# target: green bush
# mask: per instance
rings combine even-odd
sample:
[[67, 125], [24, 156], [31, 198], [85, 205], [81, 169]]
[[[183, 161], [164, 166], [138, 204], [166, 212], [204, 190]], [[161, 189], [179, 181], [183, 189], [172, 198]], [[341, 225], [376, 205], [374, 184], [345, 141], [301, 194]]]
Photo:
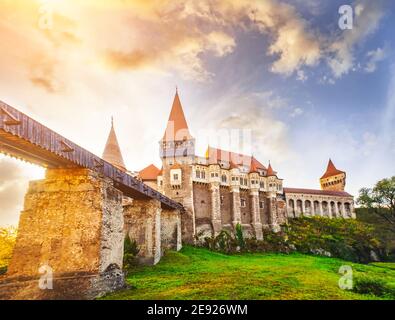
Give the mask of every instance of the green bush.
[[346, 260], [355, 262], [366, 263], [373, 261], [377, 258], [383, 260], [383, 250], [381, 242], [374, 235], [372, 227], [359, 221], [352, 219], [332, 219], [321, 217], [303, 217], [290, 220], [288, 225], [283, 225], [280, 232], [274, 232], [271, 230], [263, 229], [263, 240], [258, 240], [254, 238], [244, 238], [242, 228], [240, 224], [237, 225], [233, 233], [224, 230], [215, 237], [211, 237], [205, 238], [204, 246], [212, 250], [223, 252], [228, 254], [240, 252], [275, 252], [288, 253], [295, 250], [302, 253], [336, 257]]
[[245, 252], [282, 252], [287, 253], [291, 250], [287, 244], [283, 233], [275, 233], [269, 230], [264, 230], [263, 240], [258, 240], [254, 237], [250, 238], [245, 238], [243, 234], [242, 225], [237, 224], [233, 233], [223, 230], [215, 237], [206, 237], [203, 246], [211, 250], [229, 254]]
[[292, 244], [299, 252], [306, 253], [311, 253], [322, 252], [332, 256], [355, 262], [366, 263], [373, 261], [376, 256], [379, 260], [383, 260], [383, 247], [381, 243], [375, 236], [372, 227], [359, 221], [352, 219], [332, 219], [321, 217], [303, 217], [290, 220], [289, 224], [284, 227], [284, 231], [287, 235], [289, 244]]
[[0, 273], [3, 268], [7, 267], [11, 259], [13, 250], [16, 240], [17, 231], [15, 227], [0, 227]]
[[357, 293], [364, 294], [368, 294], [380, 297], [386, 298], [395, 299], [395, 288], [390, 287], [386, 282], [380, 279], [367, 277], [360, 277], [362, 278], [355, 277], [354, 282], [353, 291]]
[[124, 270], [128, 270], [132, 268], [138, 264], [137, 256], [140, 251], [140, 249], [139, 249], [136, 241], [132, 240], [128, 237], [126, 237], [124, 241], [124, 247], [123, 266]]
[[3, 275], [7, 273], [7, 268], [5, 265], [4, 267], [0, 267], [0, 275]]
[[246, 244], [243, 233], [241, 224], [238, 223], [235, 228], [235, 239], [237, 244], [241, 251], [246, 249]]

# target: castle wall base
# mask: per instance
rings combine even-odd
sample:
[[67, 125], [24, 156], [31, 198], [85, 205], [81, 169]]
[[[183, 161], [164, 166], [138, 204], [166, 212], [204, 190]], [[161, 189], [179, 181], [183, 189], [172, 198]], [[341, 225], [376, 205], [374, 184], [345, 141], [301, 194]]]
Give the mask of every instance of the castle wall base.
[[[68, 298], [72, 291], [74, 296], [90, 298], [123, 286], [122, 264], [123, 260], [123, 230], [122, 193], [113, 187], [111, 180], [100, 177], [98, 174], [86, 169], [48, 169], [44, 180], [31, 182], [25, 198], [24, 209], [21, 214], [17, 239], [12, 258], [1, 294], [11, 299], [17, 298], [46, 299]], [[53, 288], [49, 290], [40, 288], [36, 279], [53, 279]], [[9, 288], [8, 293], [4, 292], [5, 288]]]

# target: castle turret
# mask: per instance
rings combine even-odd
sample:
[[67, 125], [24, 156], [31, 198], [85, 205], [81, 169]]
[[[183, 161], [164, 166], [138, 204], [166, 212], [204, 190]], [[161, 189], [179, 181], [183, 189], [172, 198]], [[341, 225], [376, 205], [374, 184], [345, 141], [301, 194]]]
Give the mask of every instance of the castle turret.
[[117, 137], [115, 132], [113, 119], [112, 119], [110, 132], [106, 143], [102, 157], [104, 160], [110, 163], [116, 167], [121, 170], [126, 171], [126, 168], [119, 145]]
[[343, 171], [337, 169], [333, 163], [331, 159], [329, 159], [329, 160], [326, 172], [324, 174], [320, 179], [320, 183], [321, 187], [322, 190], [343, 191], [345, 190], [346, 178], [346, 173]]
[[179, 96], [177, 90], [176, 92], [164, 135], [160, 143], [160, 155], [163, 162], [170, 163], [180, 162], [183, 163], [187, 162], [192, 163], [195, 155], [195, 140], [190, 133], [185, 117]]
[[192, 175], [192, 166], [195, 160], [195, 140], [190, 133], [185, 117], [179, 96], [178, 91], [176, 91], [171, 110], [164, 135], [160, 142], [160, 155], [163, 167], [161, 180], [162, 184], [161, 190], [164, 194], [172, 199], [182, 203], [186, 211], [183, 215], [182, 229], [184, 242], [193, 242], [195, 233], [195, 222], [193, 200]]

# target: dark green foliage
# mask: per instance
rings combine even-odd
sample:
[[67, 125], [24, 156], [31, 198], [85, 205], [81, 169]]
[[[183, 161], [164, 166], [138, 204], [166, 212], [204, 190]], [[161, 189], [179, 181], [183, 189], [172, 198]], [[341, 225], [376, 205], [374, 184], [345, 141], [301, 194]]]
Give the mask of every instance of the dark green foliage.
[[362, 188], [359, 192], [359, 196], [357, 202], [362, 208], [367, 209], [369, 213], [377, 216], [386, 221], [388, 227], [392, 229], [393, 232], [395, 232], [395, 176], [387, 179], [383, 179], [377, 182], [373, 188]]
[[123, 266], [125, 270], [128, 270], [134, 267], [138, 264], [137, 261], [137, 256], [140, 250], [137, 245], [136, 241], [134, 240], [130, 240], [130, 238], [126, 237], [124, 241], [124, 249]]
[[382, 217], [373, 213], [369, 209], [363, 208], [357, 208], [356, 211], [357, 220], [361, 221], [367, 224], [372, 226], [375, 237], [378, 238], [384, 247], [385, 255], [388, 261], [395, 261], [395, 232], [385, 219]]
[[209, 249], [229, 254], [241, 252], [273, 252], [288, 253], [294, 251], [304, 253], [335, 257], [354, 262], [366, 263], [376, 260], [384, 260], [385, 256], [385, 251], [381, 243], [375, 236], [371, 226], [352, 219], [332, 219], [320, 217], [304, 217], [290, 220], [289, 224], [282, 226], [282, 230], [276, 233], [270, 230], [263, 229], [263, 240], [258, 240], [254, 238], [249, 238], [245, 239], [240, 225], [236, 226], [235, 232], [231, 234], [225, 230], [215, 237], [205, 238], [205, 246]]
[[375, 256], [381, 260], [385, 254], [381, 243], [374, 235], [372, 227], [359, 221], [351, 219], [332, 219], [320, 217], [308, 218], [304, 217], [291, 220], [289, 225], [284, 228], [288, 238], [288, 242], [293, 244], [299, 252], [306, 253], [313, 253], [317, 251], [324, 252], [329, 255], [351, 261], [365, 263], [371, 262]]
[[356, 277], [354, 280], [353, 291], [357, 293], [363, 294], [367, 294], [390, 299], [395, 299], [395, 288], [390, 286], [388, 283], [383, 280], [378, 278], [366, 277]]
[[258, 240], [255, 238], [245, 238], [240, 224], [237, 224], [234, 233], [230, 233], [224, 229], [215, 237], [206, 237], [203, 246], [211, 250], [229, 254], [248, 252], [275, 252], [288, 253], [292, 251], [285, 240], [284, 232], [277, 233], [267, 230], [263, 230], [264, 235], [263, 240]]
[[0, 267], [0, 275], [6, 274], [7, 272], [7, 268], [5, 265], [4, 267]]
[[245, 250], [246, 244], [243, 233], [241, 224], [238, 223], [236, 226], [235, 231], [235, 239], [240, 250]]

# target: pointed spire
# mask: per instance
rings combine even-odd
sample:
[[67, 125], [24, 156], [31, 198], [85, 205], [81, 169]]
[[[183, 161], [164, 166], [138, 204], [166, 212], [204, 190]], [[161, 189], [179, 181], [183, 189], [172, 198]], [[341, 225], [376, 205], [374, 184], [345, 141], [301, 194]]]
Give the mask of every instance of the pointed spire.
[[179, 96], [178, 92], [178, 88], [176, 86], [176, 91], [170, 114], [165, 132], [163, 138], [164, 141], [178, 141], [188, 139], [186, 140], [193, 139], [189, 132], [188, 126], [186, 121], [182, 106]]
[[333, 176], [339, 174], [345, 173], [346, 172], [337, 169], [333, 163], [331, 159], [329, 159], [329, 160], [326, 171], [322, 177], [320, 178], [322, 179], [329, 178], [327, 177]]
[[126, 169], [118, 141], [114, 128], [113, 117], [111, 119], [111, 128], [107, 141], [103, 154], [102, 158], [106, 161], [110, 163], [115, 166], [121, 170], [126, 171]]
[[267, 176], [276, 176], [276, 173], [273, 169], [271, 165], [270, 160], [269, 163], [267, 172]]

